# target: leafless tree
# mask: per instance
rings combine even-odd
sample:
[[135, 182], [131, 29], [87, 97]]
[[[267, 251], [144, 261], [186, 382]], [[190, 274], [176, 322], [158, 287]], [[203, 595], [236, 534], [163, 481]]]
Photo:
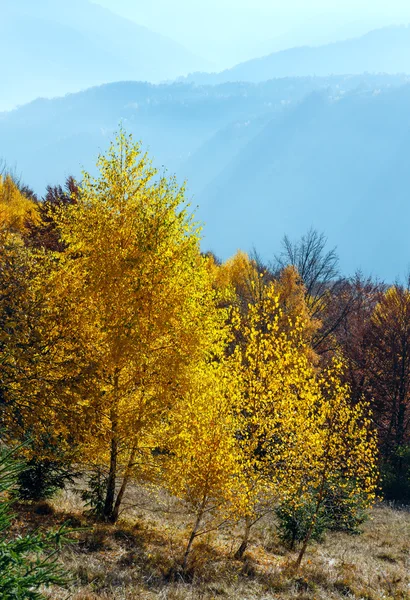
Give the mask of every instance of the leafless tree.
[[278, 272], [290, 264], [296, 268], [304, 285], [307, 305], [311, 316], [321, 321], [322, 325], [316, 334], [313, 343], [315, 350], [320, 354], [325, 354], [333, 349], [334, 334], [354, 308], [356, 299], [348, 280], [341, 277], [339, 269], [339, 259], [335, 248], [327, 249], [328, 237], [312, 228], [297, 241], [291, 241], [288, 236], [283, 237], [282, 250], [275, 258], [272, 268]]
[[275, 265], [278, 271], [291, 264], [296, 268], [304, 284], [311, 314], [314, 318], [322, 309], [322, 300], [340, 282], [339, 259], [335, 248], [328, 250], [326, 248], [328, 240], [324, 234], [311, 229], [298, 240], [293, 243], [288, 236], [283, 237], [281, 253], [275, 257]]

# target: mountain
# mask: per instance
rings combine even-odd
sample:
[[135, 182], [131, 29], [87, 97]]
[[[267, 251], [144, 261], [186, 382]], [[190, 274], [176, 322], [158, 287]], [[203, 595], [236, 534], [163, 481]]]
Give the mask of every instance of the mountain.
[[196, 68], [204, 68], [204, 63], [177, 43], [121, 17], [98, 5], [85, 0], [13, 0], [5, 0], [2, 4], [0, 24], [0, 50], [2, 57], [2, 81], [6, 82], [0, 100], [0, 110], [6, 110], [40, 96], [52, 97], [107, 82], [123, 80], [137, 80], [157, 82], [183, 75]]
[[279, 239], [286, 233], [292, 238], [298, 238], [310, 228], [326, 232], [331, 244], [337, 245], [344, 272], [360, 269], [391, 281], [407, 272], [410, 266], [410, 117], [408, 110], [410, 100], [410, 84], [401, 88], [380, 93], [350, 94], [335, 101], [322, 93], [313, 94], [297, 105], [272, 118], [200, 193], [197, 198], [200, 208], [199, 215], [206, 223], [204, 247], [214, 248], [224, 256], [230, 256], [240, 245], [248, 249], [254, 246], [263, 257], [271, 257]]
[[164, 165], [182, 181], [187, 178], [188, 195], [193, 206], [200, 205], [196, 215], [205, 223], [203, 246], [225, 259], [239, 247], [250, 251], [254, 245], [268, 261], [277, 252], [283, 235], [299, 236], [312, 226], [328, 234], [330, 243], [338, 246], [344, 273], [352, 273], [357, 267], [391, 281], [410, 266], [410, 167], [410, 86], [408, 76], [363, 75], [277, 79], [262, 83], [230, 83], [213, 86], [182, 84], [114, 83], [52, 100], [38, 100], [10, 112], [0, 113], [0, 157], [41, 195], [47, 184], [63, 183], [69, 173], [80, 177], [81, 166], [92, 171], [98, 152], [106, 148], [121, 122], [149, 151], [158, 167]]
[[94, 163], [97, 152], [104, 147], [121, 122], [155, 156], [157, 163], [179, 173], [182, 178], [188, 178], [192, 192], [198, 194], [223, 168], [241, 147], [249, 141], [265, 123], [288, 107], [294, 106], [314, 91], [322, 91], [332, 97], [340, 97], [353, 91], [357, 93], [401, 85], [407, 81], [407, 76], [370, 76], [317, 78], [288, 78], [273, 80], [259, 84], [231, 83], [214, 86], [200, 86], [179, 83], [155, 85], [141, 82], [127, 82], [108, 84], [54, 99], [38, 99], [13, 111], [0, 113], [0, 158], [16, 169], [41, 196], [46, 185], [61, 181], [68, 172], [79, 176], [81, 164], [90, 169]]
[[258, 82], [280, 77], [315, 76], [325, 76], [333, 74], [388, 73], [410, 73], [410, 26], [393, 26], [372, 31], [363, 36], [316, 47], [297, 47], [273, 53], [264, 57], [244, 62], [230, 69], [217, 73], [193, 73], [186, 77], [186, 81], [201, 84], [215, 84], [225, 82], [243, 81]]

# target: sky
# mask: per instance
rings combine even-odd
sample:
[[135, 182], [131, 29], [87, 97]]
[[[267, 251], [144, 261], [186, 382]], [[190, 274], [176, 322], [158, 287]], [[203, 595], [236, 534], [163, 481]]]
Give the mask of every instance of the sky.
[[362, 34], [372, 29], [388, 25], [410, 23], [410, 0], [210, 0], [92, 0], [98, 3], [159, 33], [173, 38], [195, 53], [208, 61], [210, 67], [216, 70], [226, 68], [245, 60], [297, 45], [326, 43]]

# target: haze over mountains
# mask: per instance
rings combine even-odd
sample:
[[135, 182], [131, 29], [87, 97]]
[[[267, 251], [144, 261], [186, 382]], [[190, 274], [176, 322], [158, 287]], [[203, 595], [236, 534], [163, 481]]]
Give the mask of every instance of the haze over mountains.
[[333, 74], [388, 73], [410, 73], [410, 26], [397, 26], [384, 28], [372, 31], [363, 36], [316, 47], [297, 47], [273, 53], [264, 57], [247, 61], [236, 66], [218, 73], [194, 73], [186, 77], [187, 81], [203, 84], [213, 84], [231, 81], [244, 81], [259, 82], [278, 77], [315, 76], [325, 76]]
[[[210, 65], [177, 42], [125, 18], [90, 0], [5, 0], [2, 6], [2, 17], [0, 21], [0, 50], [5, 58], [2, 67], [3, 88], [0, 97], [0, 110], [7, 110], [39, 97], [54, 97], [104, 83], [127, 80], [147, 81], [155, 83], [181, 78], [187, 81], [202, 84], [212, 84], [230, 81], [248, 81], [259, 82], [278, 77], [307, 76], [325, 76], [333, 74], [386, 73], [406, 73], [410, 71], [410, 29], [406, 27], [388, 27], [373, 31], [363, 36], [316, 47], [295, 47], [242, 63], [219, 73], [208, 73]], [[147, 11], [141, 10], [141, 17]]]
[[83, 0], [6, 0], [2, 2], [0, 25], [0, 53], [6, 59], [2, 61], [2, 92], [0, 96], [0, 110], [6, 110], [40, 96], [51, 97], [87, 88], [94, 85], [121, 80], [138, 80], [155, 82], [176, 77], [206, 66], [206, 62], [195, 56], [176, 42], [129, 21], [96, 4]]
[[61, 183], [68, 174], [80, 175], [80, 164], [91, 170], [98, 150], [104, 150], [120, 122], [148, 147], [158, 166], [164, 165], [182, 181], [188, 177], [188, 193], [194, 205], [199, 204], [198, 217], [205, 222], [203, 247], [225, 258], [241, 247], [250, 251], [254, 245], [267, 260], [273, 256], [284, 233], [297, 237], [311, 227], [327, 232], [331, 243], [338, 245], [343, 271], [350, 274], [359, 267], [391, 281], [409, 267], [410, 185], [410, 85], [406, 76], [365, 75], [279, 79], [259, 84], [244, 83], [202, 87], [191, 84], [153, 85], [138, 83], [111, 84], [54, 100], [40, 100], [0, 116], [0, 153], [40, 195], [48, 183]]
[[[0, 47], [8, 58], [3, 67], [0, 110], [37, 96], [51, 96], [85, 88], [80, 92], [53, 99], [38, 99], [14, 110], [0, 113], [0, 158], [41, 196], [48, 184], [61, 184], [68, 175], [81, 176], [81, 168], [92, 169], [98, 152], [104, 150], [121, 123], [148, 149], [156, 165], [176, 174], [180, 183], [187, 179], [187, 192], [205, 225], [203, 246], [225, 259], [240, 247], [248, 251], [255, 247], [267, 261], [274, 256], [285, 233], [296, 238], [312, 227], [327, 233], [330, 243], [338, 247], [344, 274], [360, 269], [391, 281], [410, 268], [410, 28], [404, 26], [379, 29], [357, 38], [315, 47], [293, 48], [243, 63], [219, 73], [200, 72], [202, 62], [177, 43], [86, 0], [12, 0], [7, 0], [0, 24]], [[159, 85], [148, 83], [169, 80]]]
[[208, 0], [204, 2], [189, 0], [154, 0], [147, 2], [140, 0], [93, 0], [116, 12], [155, 31], [179, 40], [185, 46], [212, 63], [214, 67], [205, 70], [220, 71], [253, 58], [265, 56], [277, 51], [302, 46], [316, 46], [360, 36], [375, 29], [410, 22], [410, 3], [406, 0], [390, 0], [386, 3], [379, 0], [266, 0]]

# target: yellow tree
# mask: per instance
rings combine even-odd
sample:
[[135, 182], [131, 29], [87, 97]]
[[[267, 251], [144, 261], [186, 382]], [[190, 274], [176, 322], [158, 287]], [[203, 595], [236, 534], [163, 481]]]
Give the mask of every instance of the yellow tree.
[[313, 418], [312, 407], [317, 398], [317, 391], [311, 386], [314, 375], [311, 363], [311, 352], [306, 340], [311, 327], [309, 320], [305, 321], [303, 312], [300, 318], [293, 314], [289, 306], [284, 309], [282, 285], [275, 283], [267, 287], [262, 301], [250, 307], [246, 318], [238, 314], [234, 325], [240, 332], [241, 342], [235, 352], [241, 399], [238, 410], [242, 417], [241, 442], [243, 452], [247, 458], [244, 464], [248, 486], [248, 512], [246, 516], [244, 537], [236, 556], [241, 557], [247, 546], [252, 526], [268, 512], [272, 510], [275, 502], [288, 490], [300, 482], [315, 441], [309, 425]]
[[37, 457], [41, 461], [53, 445], [62, 456], [70, 445], [77, 420], [72, 409], [72, 402], [75, 394], [82, 386], [86, 372], [83, 346], [67, 323], [73, 324], [72, 305], [68, 305], [58, 297], [56, 282], [59, 282], [58, 270], [52, 256], [43, 251], [27, 247], [19, 234], [4, 231], [0, 233], [0, 386], [2, 399], [1, 408], [2, 425], [9, 437], [17, 441], [32, 439], [32, 445], [23, 447], [27, 456], [35, 446]]
[[[274, 283], [274, 289], [278, 298], [279, 313], [278, 314], [278, 323], [280, 331], [286, 332], [292, 337], [297, 332], [300, 337], [300, 342], [305, 350], [312, 346], [312, 341], [315, 334], [321, 325], [319, 320], [311, 316], [306, 300], [306, 290], [295, 267], [291, 266], [286, 266], [280, 273], [279, 277]], [[308, 351], [313, 359], [317, 359], [312, 351]]]
[[20, 190], [10, 175], [0, 175], [0, 231], [4, 233], [23, 235], [28, 232], [29, 228], [40, 223], [40, 218], [38, 208], [35, 202], [24, 195]]
[[215, 287], [222, 293], [230, 290], [235, 294], [229, 298], [230, 303], [236, 303], [242, 312], [246, 312], [249, 305], [259, 301], [263, 298], [265, 285], [263, 274], [258, 271], [256, 262], [249, 257], [248, 254], [239, 250], [236, 254], [221, 265], [215, 265], [214, 261], [210, 261], [213, 266], [212, 274]]
[[[60, 270], [56, 293], [73, 307], [72, 320], [93, 368], [93, 384], [77, 404], [78, 416], [84, 425], [89, 422], [83, 415], [92, 415], [93, 426], [84, 432], [84, 456], [107, 462], [109, 471], [105, 501], [104, 518], [116, 521], [129, 478], [144, 458], [143, 452], [151, 430], [157, 428], [168, 411], [182, 398], [189, 381], [189, 365], [206, 351], [216, 332], [215, 324], [218, 320], [206, 267], [206, 259], [201, 257], [198, 245], [198, 230], [190, 219], [184, 199], [184, 190], [179, 188], [174, 180], [158, 174], [138, 145], [122, 132], [106, 154], [98, 159], [100, 175], [96, 179], [86, 173], [76, 195], [76, 203], [64, 209], [56, 219], [65, 251], [59, 255]], [[116, 484], [120, 473], [123, 478], [117, 492]]]
[[377, 464], [377, 444], [368, 404], [360, 403], [353, 406], [350, 400], [348, 386], [341, 383], [343, 364], [340, 359], [334, 359], [333, 363], [315, 380], [318, 391], [318, 402], [314, 405], [315, 417], [313, 425], [316, 440], [302, 486], [294, 493], [288, 495], [295, 508], [303, 502], [303, 496], [314, 497], [314, 510], [296, 562], [296, 567], [300, 566], [317, 521], [320, 512], [328, 499], [338, 495], [344, 497], [344, 502], [353, 514], [357, 508], [357, 499], [360, 498], [360, 509], [371, 506], [375, 498], [378, 477]]
[[21, 452], [28, 460], [29, 484], [25, 492], [39, 498], [51, 479], [61, 482], [71, 474], [68, 466], [73, 454], [73, 423], [70, 419], [69, 403], [62, 403], [67, 388], [79, 386], [79, 372], [83, 367], [81, 346], [75, 344], [71, 329], [61, 327], [64, 308], [54, 293], [56, 264], [51, 255], [42, 250], [36, 250], [31, 245], [30, 235], [33, 229], [41, 225], [36, 203], [25, 197], [10, 177], [0, 180], [0, 390], [1, 401], [0, 412], [2, 432], [10, 442], [31, 441], [21, 447]]
[[[28, 338], [27, 324], [33, 303], [29, 293], [30, 281], [33, 275], [33, 264], [21, 238], [16, 234], [11, 233], [4, 227], [0, 233], [0, 361], [1, 367], [0, 378], [3, 412], [2, 419], [4, 419], [4, 406], [9, 394], [10, 387], [22, 365], [16, 359], [16, 344], [29, 350], [30, 346], [24, 343], [22, 338]], [[3, 220], [2, 227], [6, 226]]]
[[[308, 342], [310, 332], [314, 329], [304, 315], [288, 317], [284, 314], [280, 294], [272, 284], [267, 290], [263, 303], [250, 308], [247, 321], [243, 324], [239, 318], [238, 325], [242, 330], [243, 344], [237, 349], [242, 398], [239, 408], [243, 417], [242, 434], [242, 450], [248, 459], [244, 462], [249, 496], [243, 541], [236, 555], [241, 556], [247, 547], [251, 526], [278, 502], [294, 502], [294, 508], [306, 498], [316, 494], [317, 502], [313, 525], [328, 494], [344, 481], [354, 481], [355, 492], [360, 489], [370, 502], [374, 488], [374, 443], [369, 431], [369, 422], [365, 418], [362, 407], [350, 408], [346, 389], [341, 386], [336, 372], [330, 371], [324, 377], [318, 373]], [[308, 529], [301, 560], [313, 530]], [[350, 466], [343, 471], [342, 466], [347, 458], [349, 452]], [[288, 318], [288, 324], [284, 328], [284, 318]]]
[[30, 225], [40, 221], [36, 204], [22, 194], [10, 175], [0, 176], [0, 339], [1, 391], [3, 402], [3, 406], [10, 401], [9, 393], [16, 378], [25, 374], [24, 361], [18, 360], [16, 353], [21, 359], [29, 354], [33, 355], [33, 339], [30, 339], [30, 327], [33, 320], [33, 313], [37, 313], [35, 295], [32, 288], [32, 283], [39, 269], [33, 255], [25, 246], [23, 237], [27, 232]]
[[181, 500], [194, 516], [194, 521], [188, 540], [182, 562], [182, 569], [186, 570], [189, 556], [194, 540], [199, 536], [220, 527], [228, 521], [237, 520], [246, 512], [246, 481], [242, 480], [244, 474], [240, 457], [241, 451], [237, 437], [240, 425], [234, 409], [237, 405], [238, 385], [230, 364], [219, 357], [219, 359], [198, 364], [193, 370], [190, 389], [185, 396], [183, 406], [172, 415], [166, 440], [166, 451], [162, 460], [162, 481], [173, 495]]

